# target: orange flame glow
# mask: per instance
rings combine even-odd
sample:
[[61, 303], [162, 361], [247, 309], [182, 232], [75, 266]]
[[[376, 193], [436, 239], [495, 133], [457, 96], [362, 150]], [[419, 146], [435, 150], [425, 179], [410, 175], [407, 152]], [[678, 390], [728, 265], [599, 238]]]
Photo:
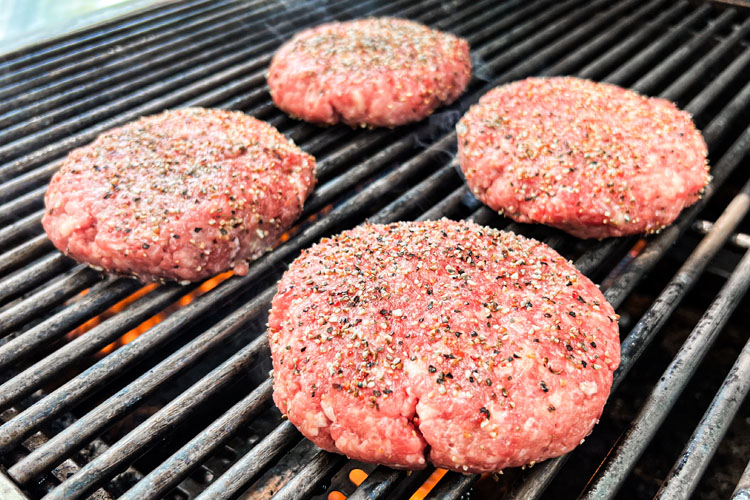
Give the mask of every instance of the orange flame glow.
[[410, 498], [410, 500], [423, 500], [427, 496], [443, 477], [446, 474], [447, 470], [439, 468], [432, 472], [432, 473]]
[[[448, 472], [444, 469], [437, 468], [432, 473], [410, 498], [410, 500], [424, 500], [429, 493], [430, 493], [443, 477]], [[368, 476], [366, 472], [360, 469], [355, 468], [350, 471], [349, 476], [349, 480], [356, 486], [360, 486]], [[333, 491], [328, 494], [328, 500], [346, 500], [347, 496], [338, 491]]]
[[[204, 282], [196, 289], [185, 295], [162, 311], [146, 320], [125, 334], [114, 342], [104, 347], [99, 351], [98, 356], [103, 356], [130, 342], [168, 317], [178, 309], [187, 305], [196, 298], [208, 292], [233, 275], [233, 271], [227, 271]], [[114, 315], [123, 310], [128, 306], [155, 289], [158, 285], [154, 283], [144, 286], [132, 294], [112, 306], [97, 316], [87, 321], [67, 334], [66, 338], [70, 340], [82, 335]], [[80, 292], [79, 297], [86, 295], [89, 289]]]

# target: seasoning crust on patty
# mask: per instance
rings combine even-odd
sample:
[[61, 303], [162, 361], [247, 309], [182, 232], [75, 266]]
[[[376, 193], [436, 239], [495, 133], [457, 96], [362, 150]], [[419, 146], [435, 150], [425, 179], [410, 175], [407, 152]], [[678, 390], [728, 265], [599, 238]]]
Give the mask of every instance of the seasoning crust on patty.
[[582, 238], [597, 238], [655, 232], [672, 223], [682, 210], [699, 199], [709, 181], [706, 144], [688, 114], [664, 99], [645, 97], [617, 86], [569, 77], [531, 78], [495, 88], [486, 94], [466, 114], [457, 125], [459, 162], [471, 191], [486, 205], [519, 222], [548, 224]]
[[59, 250], [75, 259], [114, 273], [132, 275], [146, 282], [158, 280], [197, 281], [229, 269], [240, 275], [247, 273], [248, 262], [269, 250], [279, 237], [298, 217], [315, 183], [315, 160], [268, 124], [241, 113], [216, 109], [187, 108], [174, 110], [143, 118], [103, 133], [91, 144], [72, 151], [51, 181], [45, 197], [46, 210], [42, 223], [49, 237]]
[[298, 33], [275, 53], [269, 69], [268, 83], [274, 103], [283, 111], [307, 121], [324, 124], [344, 123], [353, 126], [382, 126], [391, 127], [421, 120], [433, 112], [438, 107], [452, 103], [463, 93], [471, 77], [471, 64], [468, 44], [465, 40], [408, 20], [383, 17], [324, 24]]
[[299, 430], [321, 448], [346, 454], [354, 459], [410, 469], [424, 468], [428, 460], [437, 466], [464, 472], [495, 471], [559, 456], [573, 449], [590, 432], [603, 410], [620, 357], [617, 316], [596, 286], [556, 252], [540, 242], [466, 222], [443, 220], [434, 222], [404, 222], [385, 225], [363, 225], [317, 243], [294, 261], [279, 283], [269, 319], [269, 339], [274, 365], [274, 402]]

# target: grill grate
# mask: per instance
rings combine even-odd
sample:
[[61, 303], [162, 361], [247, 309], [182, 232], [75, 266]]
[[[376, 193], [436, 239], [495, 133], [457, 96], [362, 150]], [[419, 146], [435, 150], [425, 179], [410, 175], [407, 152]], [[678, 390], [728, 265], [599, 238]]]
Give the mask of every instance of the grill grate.
[[[602, 423], [579, 450], [524, 471], [509, 471], [496, 485], [491, 479], [447, 473], [428, 497], [454, 500], [473, 488], [481, 496], [483, 484], [514, 498], [564, 497], [612, 498], [645, 457], [673, 407], [690, 395], [686, 387], [738, 308], [750, 282], [750, 259], [743, 220], [750, 207], [750, 174], [741, 167], [750, 149], [750, 16], [740, 8], [701, 3], [631, 0], [470, 2], [350, 0], [296, 4], [266, 0], [234, 1], [186, 0], [157, 7], [0, 57], [0, 183], [0, 319], [0, 465], [0, 494], [16, 483], [31, 498], [257, 498], [296, 498], [324, 494], [330, 481], [361, 465], [314, 448], [272, 408], [264, 323], [277, 278], [302, 247], [366, 219], [383, 222], [405, 219], [465, 218], [534, 236], [556, 248], [599, 284], [618, 312], [638, 311], [630, 325], [623, 321], [623, 361]], [[240, 109], [272, 123], [317, 158], [319, 183], [290, 239], [251, 265], [248, 276], [187, 286], [167, 285], [145, 288], [130, 279], [105, 277], [60, 255], [45, 237], [40, 224], [46, 183], [69, 149], [83, 145], [108, 128], [169, 107], [192, 105]], [[569, 74], [610, 82], [673, 100], [693, 114], [709, 145], [714, 179], [703, 199], [656, 237], [582, 242], [548, 228], [513, 224], [480, 206], [464, 186], [456, 169], [454, 123], [488, 88], [526, 76]], [[272, 106], [263, 75], [274, 49], [298, 29], [328, 20], [353, 18], [365, 15], [400, 15], [463, 35], [471, 43], [475, 74], [465, 97], [421, 123], [392, 130], [324, 129], [291, 120]], [[683, 436], [684, 451], [668, 456], [660, 498], [685, 496], [705, 483], [705, 471], [737, 413], [747, 416], [750, 345], [746, 332], [724, 368], [725, 384], [711, 388], [705, 416]], [[732, 257], [725, 276], [704, 301], [683, 345], [667, 357], [663, 379], [639, 388], [631, 368], [655, 349], [696, 292], [714, 282], [708, 265], [722, 252]], [[382, 467], [368, 467], [369, 477], [357, 488], [337, 482], [353, 498], [408, 498], [434, 469], [412, 475]], [[631, 419], [616, 427], [616, 397], [625, 390], [648, 393]], [[123, 309], [73, 338], [69, 333], [135, 294], [139, 296]], [[660, 478], [640, 495], [628, 489], [628, 498], [652, 498], [659, 488]], [[739, 480], [747, 447], [732, 460], [740, 465], [729, 492]], [[646, 289], [652, 293], [640, 310], [632, 304]], [[126, 343], [121, 339], [138, 326], [146, 332]]]

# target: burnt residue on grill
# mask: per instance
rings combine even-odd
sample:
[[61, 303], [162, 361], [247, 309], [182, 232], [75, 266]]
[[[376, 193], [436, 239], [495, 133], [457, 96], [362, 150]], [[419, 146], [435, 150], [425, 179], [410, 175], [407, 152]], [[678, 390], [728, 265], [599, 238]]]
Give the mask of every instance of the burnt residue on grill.
[[[419, 1], [393, 0], [306, 2], [180, 0], [155, 7], [0, 57], [0, 295], [0, 480], [13, 481], [28, 498], [301, 498], [408, 498], [416, 491], [439, 499], [474, 498], [648, 498], [690, 488], [701, 498], [727, 498], [738, 482], [750, 454], [746, 438], [750, 414], [740, 373], [748, 302], [740, 300], [748, 283], [748, 154], [750, 150], [750, 13], [736, 5], [664, 0]], [[264, 335], [267, 312], [277, 279], [300, 250], [321, 238], [362, 222], [442, 218], [467, 218], [541, 239], [560, 251], [598, 284], [622, 316], [623, 364], [616, 375], [615, 390], [594, 433], [569, 456], [485, 477], [426, 471], [411, 473], [355, 462], [316, 449], [285, 421], [271, 402], [268, 347]], [[248, 276], [216, 279], [185, 288], [173, 285], [146, 288], [131, 279], [103, 276], [54, 252], [40, 225], [45, 185], [69, 149], [85, 144], [107, 128], [166, 108], [195, 105], [239, 109], [273, 124], [318, 159], [319, 182], [300, 220], [273, 251], [252, 264]], [[455, 122], [488, 88], [528, 76], [567, 74], [609, 82], [672, 100], [692, 113], [709, 146], [713, 180], [703, 199], [657, 236], [583, 242], [549, 228], [512, 223], [478, 204], [464, 185], [455, 163]], [[342, 126], [322, 128], [293, 120], [273, 107], [263, 78], [273, 51], [296, 31], [324, 21], [397, 14], [468, 38], [476, 73], [464, 97], [420, 123], [394, 129], [355, 130]]]

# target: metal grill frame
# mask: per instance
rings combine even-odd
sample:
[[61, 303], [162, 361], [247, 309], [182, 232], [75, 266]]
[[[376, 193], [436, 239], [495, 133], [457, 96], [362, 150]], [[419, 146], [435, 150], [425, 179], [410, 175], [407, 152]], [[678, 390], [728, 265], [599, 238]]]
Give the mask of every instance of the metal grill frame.
[[[185, 0], [148, 10], [0, 58], [0, 223], [0, 310], [0, 359], [0, 410], [23, 405], [0, 429], [0, 454], [12, 452], [67, 410], [82, 403], [155, 350], [173, 344], [184, 328], [257, 282], [270, 284], [251, 298], [54, 436], [37, 439], [36, 449], [8, 469], [8, 476], [25, 485], [64, 462], [74, 474], [44, 498], [78, 498], [90, 494], [108, 495], [100, 487], [249, 368], [269, 349], [262, 333], [90, 462], [79, 466], [69, 460], [74, 451], [267, 311], [279, 272], [303, 247], [366, 218], [374, 222], [460, 216], [538, 237], [570, 256], [584, 274], [603, 277], [605, 296], [617, 309], [691, 227], [727, 180], [736, 173], [750, 150], [750, 124], [742, 120], [750, 111], [750, 82], [733, 93], [738, 77], [750, 69], [750, 17], [736, 8], [717, 9], [710, 4], [599, 0], [477, 2], [454, 14], [436, 0], [351, 3], [347, 0], [312, 5], [278, 5], [270, 0], [230, 1]], [[634, 237], [587, 244], [582, 252], [571, 248], [575, 240], [554, 230], [510, 224], [474, 201], [455, 170], [455, 133], [432, 120], [395, 130], [355, 131], [340, 127], [323, 130], [290, 120], [271, 105], [263, 76], [273, 50], [297, 29], [331, 19], [346, 19], [368, 14], [397, 14], [457, 33], [469, 39], [477, 75], [460, 102], [435, 116], [457, 117], [488, 88], [531, 75], [569, 74], [614, 83], [676, 101], [705, 124], [703, 132], [713, 157], [713, 180], [703, 199], [660, 234], [619, 275], [608, 281], [609, 264], [637, 241]], [[287, 242], [252, 264], [248, 276], [231, 279], [174, 313], [140, 337], [99, 360], [24, 409], [31, 394], [196, 287], [161, 286], [116, 315], [16, 374], [11, 371], [78, 325], [141, 288], [129, 278], [107, 278], [58, 254], [40, 230], [42, 200], [46, 183], [68, 150], [86, 143], [108, 128], [168, 107], [189, 105], [237, 108], [272, 123], [314, 155], [322, 154], [318, 171], [320, 183], [306, 205], [303, 217], [317, 216]], [[594, 476], [581, 498], [612, 498], [618, 490], [750, 285], [750, 256], [745, 255], [655, 387], [639, 415]], [[705, 236], [622, 343], [622, 365], [615, 375], [614, 392], [704, 273], [709, 262], [725, 245], [746, 242], [749, 236], [735, 233], [750, 208], [749, 181], [714, 220], [696, 223]], [[272, 391], [268, 380], [252, 390], [132, 487], [122, 498], [152, 498], [168, 492], [223, 443], [267, 406]], [[659, 493], [661, 499], [689, 493], [695, 486], [748, 390], [748, 349], [746, 345]], [[291, 424], [283, 422], [211, 484], [198, 498], [228, 498], [245, 488], [301, 439]], [[346, 458], [319, 451], [275, 494], [274, 499], [307, 497], [346, 463]], [[568, 459], [562, 457], [537, 465], [510, 491], [510, 498], [539, 498]], [[350, 498], [388, 498], [406, 479], [406, 473], [378, 466]], [[448, 473], [428, 498], [458, 499], [479, 477]], [[734, 496], [749, 495], [745, 473]], [[88, 287], [89, 293], [69, 306], [62, 305]], [[0, 471], [0, 490], [13, 482]], [[731, 58], [725, 68], [712, 63]], [[435, 204], [436, 193], [449, 193]], [[331, 212], [319, 212], [333, 202]]]

